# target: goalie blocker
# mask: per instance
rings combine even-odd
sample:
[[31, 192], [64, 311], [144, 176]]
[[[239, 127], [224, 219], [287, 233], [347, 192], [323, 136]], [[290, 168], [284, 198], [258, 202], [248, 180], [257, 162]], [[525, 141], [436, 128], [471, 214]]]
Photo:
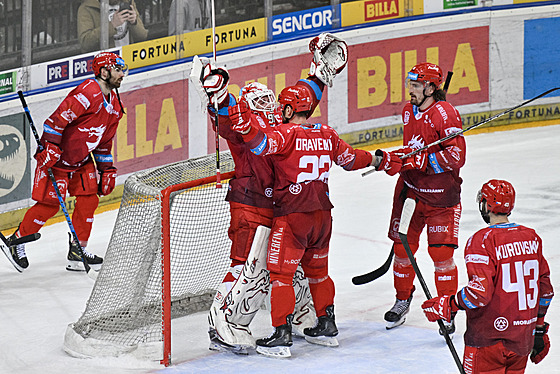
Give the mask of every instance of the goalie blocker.
[[[225, 284], [222, 283], [218, 289], [209, 313], [209, 328], [210, 343], [209, 350], [229, 350], [239, 354], [247, 354], [247, 349], [256, 347], [255, 342], [250, 330], [249, 325], [258, 311], [266, 301], [270, 288], [269, 272], [266, 268], [267, 251], [270, 228], [263, 226], [259, 226], [256, 231], [249, 255], [238, 278], [229, 292], [226, 292]], [[296, 334], [303, 337], [303, 330], [314, 326], [316, 318], [308, 283], [300, 266], [294, 276], [293, 282], [296, 298], [293, 325]]]

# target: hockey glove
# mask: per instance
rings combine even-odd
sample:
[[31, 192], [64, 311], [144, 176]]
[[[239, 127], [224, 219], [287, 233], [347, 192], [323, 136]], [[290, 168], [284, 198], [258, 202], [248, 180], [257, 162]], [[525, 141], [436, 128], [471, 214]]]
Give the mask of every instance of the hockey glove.
[[47, 141], [42, 151], [39, 152], [34, 156], [37, 161], [37, 167], [47, 169], [52, 167], [58, 162], [61, 157], [62, 150], [56, 145]]
[[540, 363], [546, 356], [548, 354], [550, 347], [550, 341], [548, 335], [549, 324], [545, 322], [544, 326], [537, 326], [535, 329], [535, 335], [533, 348], [531, 352], [530, 357], [531, 361], [536, 364]]
[[451, 295], [449, 296], [435, 297], [424, 302], [422, 305], [423, 310], [426, 316], [429, 321], [434, 322], [440, 319], [444, 319], [448, 322], [451, 322], [452, 315], [460, 309], [455, 300], [455, 295]]
[[348, 60], [348, 48], [346, 42], [342, 39], [330, 33], [321, 33], [319, 36], [312, 39], [309, 44], [309, 48], [313, 56], [310, 68], [310, 75], [314, 75], [326, 85], [332, 88], [332, 83], [335, 76], [343, 70], [347, 64]]
[[248, 134], [251, 128], [250, 121], [251, 123], [251, 112], [245, 100], [241, 99], [237, 105], [228, 107], [229, 116], [231, 121], [231, 129], [243, 135]]
[[[402, 159], [402, 171], [410, 170], [415, 169], [425, 172], [427, 168], [427, 152], [424, 150], [406, 158]], [[396, 152], [403, 155], [401, 157], [414, 151], [415, 150], [409, 147], [406, 147], [394, 152]]]
[[392, 176], [396, 174], [401, 170], [402, 164], [402, 160], [393, 152], [386, 152], [380, 149], [375, 151], [375, 156], [379, 161], [378, 165], [374, 168], [379, 171], [385, 171], [388, 175]]
[[98, 186], [98, 194], [101, 196], [109, 195], [114, 189], [117, 175], [117, 170], [115, 167], [111, 167], [105, 170], [100, 171], [100, 180]]

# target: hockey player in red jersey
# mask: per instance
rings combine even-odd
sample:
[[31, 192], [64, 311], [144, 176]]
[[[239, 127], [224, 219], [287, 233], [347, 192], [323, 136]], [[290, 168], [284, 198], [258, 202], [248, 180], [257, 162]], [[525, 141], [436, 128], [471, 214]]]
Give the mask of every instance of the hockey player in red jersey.
[[[113, 158], [111, 154], [112, 141], [124, 111], [116, 90], [121, 84], [127, 68], [123, 60], [116, 53], [102, 52], [95, 56], [92, 66], [96, 79], [87, 79], [70, 92], [50, 117], [45, 121], [41, 141], [45, 149], [34, 156], [37, 161], [32, 197], [37, 202], [26, 213], [13, 237], [20, 237], [38, 232], [48, 219], [55, 215], [60, 208], [59, 201], [47, 172], [51, 167], [61, 194], [64, 199], [67, 192], [76, 199], [72, 222], [88, 263], [92, 269], [99, 270], [103, 262], [102, 258], [85, 251], [90, 234], [95, 210], [99, 200], [98, 195], [109, 195], [114, 189], [117, 170], [113, 165]], [[18, 271], [22, 272], [29, 264], [25, 251], [24, 245], [12, 246], [6, 255]], [[84, 271], [78, 245], [70, 240], [67, 270]]]
[[[231, 221], [228, 233], [232, 242], [230, 268], [218, 290], [209, 315], [210, 350], [230, 349], [237, 353], [245, 353], [247, 347], [254, 347], [254, 342], [248, 326], [256, 312], [260, 307], [266, 293], [258, 283], [268, 282], [268, 274], [263, 266], [247, 266], [246, 262], [251, 250], [259, 226], [271, 228], [273, 212], [272, 190], [274, 178], [274, 172], [269, 158], [254, 155], [243, 141], [241, 135], [230, 128], [231, 122], [227, 110], [237, 104], [235, 97], [227, 91], [229, 75], [225, 69], [214, 66], [208, 60], [195, 57], [190, 79], [199, 88], [203, 101], [208, 94], [210, 119], [215, 122], [215, 102], [219, 102], [218, 119], [220, 136], [227, 140], [235, 165], [235, 176], [229, 183], [229, 188], [226, 199], [230, 204]], [[347, 47], [344, 41], [328, 33], [324, 33], [310, 41], [309, 47], [314, 56], [308, 78], [299, 80], [295, 85], [305, 87], [312, 93], [311, 97], [312, 101], [308, 116], [312, 114], [321, 99], [325, 85], [331, 85], [333, 78], [345, 67], [347, 60]], [[283, 120], [273, 92], [261, 83], [253, 82], [242, 88], [239, 97], [248, 107], [258, 121], [262, 131], [267, 132]], [[315, 318], [308, 285], [300, 269], [294, 278], [294, 286], [299, 287], [295, 313], [294, 327], [296, 332], [303, 333], [303, 329], [313, 325]], [[341, 49], [344, 53], [332, 53]], [[248, 296], [246, 292], [255, 292]], [[243, 281], [238, 283], [240, 276]]]
[[[407, 237], [413, 254], [418, 250], [420, 234], [427, 225], [428, 251], [434, 263], [436, 288], [439, 296], [455, 294], [457, 287], [457, 269], [453, 259], [453, 254], [458, 245], [459, 220], [461, 213], [460, 193], [462, 180], [459, 176], [459, 170], [465, 164], [466, 144], [462, 134], [435, 146], [431, 147], [403, 160], [399, 158], [449, 135], [462, 130], [462, 123], [459, 113], [452, 105], [445, 101], [445, 93], [440, 87], [443, 80], [443, 73], [439, 66], [429, 63], [422, 63], [413, 67], [407, 76], [407, 86], [410, 96], [410, 102], [406, 104], [402, 112], [403, 128], [403, 148], [388, 154], [378, 149], [375, 154], [390, 156], [375, 169], [386, 171], [390, 176], [400, 172], [393, 198], [393, 206], [389, 230], [389, 238], [394, 242], [393, 246], [395, 258], [393, 264], [394, 284], [396, 291], [396, 303], [384, 316], [387, 323], [386, 328], [390, 329], [403, 324], [409, 309], [414, 289], [413, 283], [415, 276], [413, 268], [398, 234], [399, 223], [403, 205], [406, 198], [412, 198], [417, 201], [416, 208], [411, 221]], [[455, 328], [452, 320], [445, 323], [448, 333], [452, 334]]]
[[307, 341], [332, 347], [338, 345], [334, 311], [334, 284], [328, 273], [328, 261], [329, 243], [332, 229], [331, 218], [332, 205], [329, 198], [328, 183], [330, 168], [333, 162], [347, 170], [359, 169], [371, 165], [373, 158], [370, 152], [355, 150], [340, 138], [334, 129], [326, 125], [307, 123], [308, 115], [313, 103], [313, 94], [306, 86], [297, 85], [284, 88], [278, 96], [284, 123], [267, 132], [262, 131], [257, 117], [253, 115], [243, 101], [229, 109], [233, 130], [243, 134], [243, 139], [256, 155], [270, 157], [274, 168], [274, 215], [268, 248], [267, 267], [270, 273], [271, 293], [271, 313], [274, 332], [267, 338], [256, 340], [258, 353], [278, 357], [289, 357], [292, 343], [292, 322], [295, 298], [292, 280], [297, 267], [300, 263], [308, 280], [318, 319], [314, 327], [303, 329]]
[[528, 358], [537, 365], [547, 354], [551, 344], [547, 334], [549, 325], [544, 320], [548, 307], [554, 295], [548, 264], [543, 254], [542, 241], [534, 229], [510, 222], [508, 218], [514, 207], [515, 193], [513, 186], [505, 180], [491, 180], [483, 185], [477, 197], [480, 212], [484, 220], [489, 226], [476, 232], [467, 242], [464, 255], [469, 281], [458, 293], [434, 298], [424, 302], [422, 306], [429, 321], [443, 320], [450, 321], [452, 315], [460, 310], [466, 311], [467, 329], [464, 336], [465, 348], [463, 362], [465, 373], [524, 373]]

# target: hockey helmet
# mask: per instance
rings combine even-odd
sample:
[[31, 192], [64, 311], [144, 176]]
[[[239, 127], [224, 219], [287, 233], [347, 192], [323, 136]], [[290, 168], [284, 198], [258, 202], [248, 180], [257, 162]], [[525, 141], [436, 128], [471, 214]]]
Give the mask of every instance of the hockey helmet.
[[105, 68], [109, 70], [112, 68], [119, 69], [126, 73], [128, 67], [125, 63], [123, 59], [115, 53], [107, 52], [101, 52], [94, 57], [92, 64], [92, 70], [97, 78], [101, 73], [101, 68], [105, 67]]
[[515, 198], [515, 191], [511, 183], [504, 180], [497, 180], [493, 179], [483, 185], [477, 196], [477, 201], [479, 204], [479, 208], [482, 212], [481, 206], [482, 202], [486, 201], [486, 210], [495, 214], [504, 214], [509, 215], [514, 208]]
[[297, 85], [293, 86], [289, 86], [283, 89], [280, 93], [278, 99], [283, 112], [286, 105], [290, 105], [296, 113], [310, 111], [313, 103], [311, 94], [308, 88], [302, 85]]
[[261, 112], [272, 112], [276, 109], [277, 105], [275, 95], [273, 91], [263, 84], [258, 82], [253, 82], [246, 85], [241, 89], [239, 94], [240, 98], [245, 99], [250, 109], [254, 111]]
[[407, 77], [407, 88], [409, 81], [418, 81], [432, 83], [438, 88], [443, 81], [443, 72], [441, 68], [437, 65], [432, 63], [421, 63], [416, 65], [408, 72]]

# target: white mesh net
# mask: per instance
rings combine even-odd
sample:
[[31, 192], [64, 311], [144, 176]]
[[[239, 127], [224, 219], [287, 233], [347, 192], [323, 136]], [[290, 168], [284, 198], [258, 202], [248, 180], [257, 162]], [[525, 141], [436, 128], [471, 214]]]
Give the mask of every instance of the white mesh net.
[[[126, 180], [121, 204], [102, 267], [83, 314], [76, 323], [68, 325], [63, 349], [71, 355], [80, 357], [115, 356], [125, 353], [148, 359], [162, 359], [162, 251], [163, 245], [162, 222], [164, 215], [169, 214], [170, 219], [171, 303], [171, 314], [173, 318], [204, 310], [208, 310], [215, 292], [229, 266], [229, 250], [231, 244], [227, 234], [230, 219], [229, 206], [225, 199], [227, 183], [220, 189], [215, 188], [215, 183], [205, 184], [171, 193], [169, 213], [162, 210], [162, 191], [169, 186], [213, 176], [217, 167], [213, 154], [136, 173]], [[222, 152], [220, 156], [222, 173], [232, 172], [235, 167], [230, 152]]]

